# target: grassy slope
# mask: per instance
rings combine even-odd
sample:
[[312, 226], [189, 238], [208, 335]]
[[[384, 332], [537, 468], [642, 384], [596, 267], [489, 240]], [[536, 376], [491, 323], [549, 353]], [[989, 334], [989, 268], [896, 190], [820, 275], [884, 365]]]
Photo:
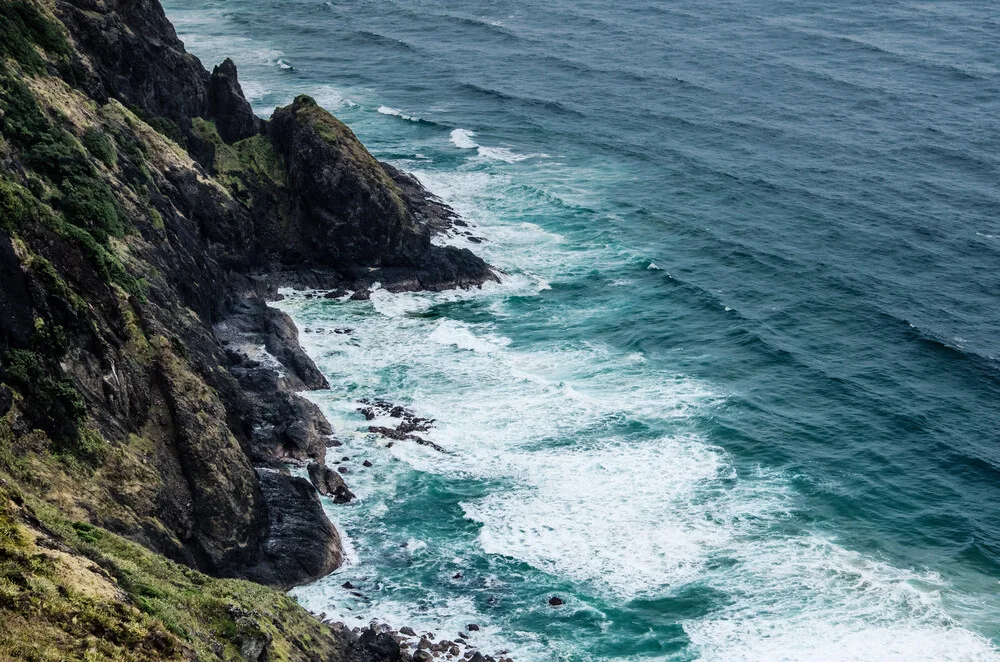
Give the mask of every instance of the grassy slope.
[[85, 523], [69, 521], [48, 504], [25, 497], [4, 478], [0, 487], [0, 660], [167, 660], [171, 659], [240, 660], [267, 643], [270, 660], [341, 659], [342, 644], [333, 630], [321, 624], [285, 595], [247, 581], [215, 579], [172, 562], [118, 536]]

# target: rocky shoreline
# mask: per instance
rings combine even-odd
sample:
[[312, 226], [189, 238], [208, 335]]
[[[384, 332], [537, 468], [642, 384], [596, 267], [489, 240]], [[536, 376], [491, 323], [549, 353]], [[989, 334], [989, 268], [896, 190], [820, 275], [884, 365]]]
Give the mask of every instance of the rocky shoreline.
[[[342, 503], [354, 498], [341, 473], [325, 463], [332, 429], [317, 407], [298, 393], [328, 384], [298, 343], [298, 332], [287, 315], [267, 305], [282, 287], [318, 289], [365, 299], [376, 283], [392, 292], [476, 287], [499, 276], [472, 251], [432, 244], [434, 233], [472, 234], [465, 222], [409, 175], [375, 159], [347, 127], [305, 95], [263, 120], [254, 115], [241, 90], [235, 64], [228, 59], [209, 72], [183, 47], [157, 0], [0, 0], [0, 340], [0, 528], [16, 532], [0, 541], [0, 558], [19, 558], [32, 549], [55, 565], [73, 563], [87, 569], [61, 574], [24, 562], [0, 600], [0, 624], [20, 623], [23, 639], [0, 637], [0, 657], [36, 657], [41, 647], [63, 659], [80, 659], [90, 649], [142, 659], [269, 659], [273, 650], [286, 659], [404, 660], [460, 657], [490, 661], [457, 639], [444, 641], [373, 627], [355, 631], [309, 623], [277, 595], [267, 594], [271, 612], [240, 602], [254, 587], [226, 588], [229, 603], [175, 604], [190, 599], [174, 589], [191, 581], [213, 587], [211, 577], [245, 579], [282, 590], [328, 574], [343, 562], [342, 540], [322, 509], [320, 493]], [[53, 600], [38, 593], [38, 572], [96, 612], [117, 614], [117, 627], [79, 618], [74, 597], [66, 611], [36, 609]], [[372, 430], [394, 440], [430, 443], [415, 434], [430, 423], [401, 410], [398, 425]], [[120, 588], [80, 594], [79, 572]], [[290, 474], [288, 464], [305, 466], [312, 481]], [[145, 638], [129, 639], [139, 622]]]

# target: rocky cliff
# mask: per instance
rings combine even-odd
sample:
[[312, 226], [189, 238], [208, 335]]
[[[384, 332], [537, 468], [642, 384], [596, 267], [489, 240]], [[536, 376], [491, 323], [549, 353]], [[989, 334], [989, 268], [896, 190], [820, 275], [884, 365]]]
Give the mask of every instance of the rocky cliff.
[[[376, 281], [393, 290], [470, 287], [495, 278], [489, 266], [469, 251], [434, 246], [430, 236], [454, 217], [410, 177], [376, 160], [345, 125], [303, 95], [266, 122], [254, 116], [242, 93], [234, 63], [227, 60], [210, 73], [181, 45], [157, 0], [0, 0], [0, 534], [0, 608], [0, 658], [76, 659], [84, 654], [66, 643], [83, 635], [109, 660], [128, 637], [108, 643], [112, 624], [86, 626], [46, 608], [45, 589], [76, 596], [75, 578], [101, 587], [83, 602], [115, 611], [125, 629], [134, 614], [150, 659], [175, 657], [264, 659], [263, 653], [281, 649], [289, 659], [369, 659], [358, 637], [304, 620], [299, 640], [281, 632], [278, 615], [295, 608], [274, 596], [271, 622], [235, 598], [207, 624], [178, 625], [144, 595], [136, 557], [199, 586], [215, 585], [205, 575], [248, 579], [281, 589], [326, 574], [341, 563], [340, 541], [309, 481], [289, 475], [285, 462], [323, 463], [330, 428], [315, 406], [295, 393], [327, 384], [300, 347], [290, 319], [264, 304], [280, 285], [364, 289]], [[30, 639], [11, 638], [9, 624], [41, 616]], [[399, 650], [373, 633], [364, 640], [388, 655], [398, 660]], [[327, 642], [310, 653], [310, 640]]]

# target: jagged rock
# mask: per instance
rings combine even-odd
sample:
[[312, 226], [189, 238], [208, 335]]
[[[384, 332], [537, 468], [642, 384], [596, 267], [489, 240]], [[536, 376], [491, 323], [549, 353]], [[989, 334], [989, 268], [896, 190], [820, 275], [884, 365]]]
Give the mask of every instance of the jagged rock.
[[244, 609], [231, 605], [228, 610], [230, 616], [234, 618], [235, 628], [232, 638], [240, 653], [249, 662], [267, 662], [273, 637], [263, 629], [255, 616], [260, 616], [255, 613], [249, 613]]
[[358, 640], [358, 647], [363, 656], [361, 660], [371, 660], [372, 662], [393, 661], [400, 659], [401, 653], [399, 643], [388, 632], [379, 632], [370, 627], [363, 630]]
[[340, 474], [326, 466], [313, 462], [308, 465], [307, 469], [310, 479], [320, 494], [332, 497], [335, 503], [341, 504], [350, 502], [356, 497], [349, 489]]
[[257, 135], [263, 123], [253, 112], [249, 103], [245, 98], [238, 80], [236, 65], [230, 58], [226, 58], [223, 63], [214, 67], [210, 77], [208, 95], [209, 115], [214, 118], [219, 135], [228, 144]]
[[164, 340], [160, 345], [159, 375], [167, 405], [182, 476], [192, 497], [194, 526], [184, 543], [192, 547], [213, 572], [231, 572], [231, 567], [246, 564], [245, 550], [253, 547], [261, 523], [255, 515], [261, 507], [261, 495], [253, 469], [238, 442], [226, 425], [224, 408], [216, 392], [209, 388], [169, 346]]

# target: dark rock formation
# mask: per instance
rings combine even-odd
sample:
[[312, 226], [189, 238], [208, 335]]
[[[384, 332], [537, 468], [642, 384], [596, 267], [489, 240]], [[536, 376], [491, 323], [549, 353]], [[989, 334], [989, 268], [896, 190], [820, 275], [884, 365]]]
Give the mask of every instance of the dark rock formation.
[[325, 516], [316, 491], [306, 479], [291, 476], [273, 469], [258, 469], [261, 488], [267, 504], [268, 528], [269, 534], [258, 563], [246, 571], [246, 577], [262, 583], [288, 588], [310, 578], [321, 576], [342, 563], [342, 553], [340, 539], [336, 530]]
[[[259, 297], [250, 297], [237, 302], [231, 315], [215, 326], [216, 336], [227, 349], [229, 371], [236, 377], [252, 405], [252, 447], [256, 458], [260, 460], [269, 457], [301, 461], [323, 459], [331, 428], [315, 404], [297, 395], [298, 391], [328, 387], [326, 380], [298, 344], [298, 333], [288, 316], [276, 309], [269, 307]], [[247, 354], [252, 350], [258, 352], [262, 346], [266, 353], [255, 359]]]
[[84, 57], [94, 75], [85, 82], [87, 93], [101, 103], [112, 97], [121, 100], [125, 105], [139, 108], [150, 118], [164, 117], [182, 130], [189, 126], [191, 118], [205, 115], [208, 108], [208, 74], [195, 56], [187, 53], [157, 0], [105, 0], [99, 3], [92, 0], [56, 0], [55, 6], [56, 13], [73, 37], [80, 56]]
[[320, 494], [331, 497], [335, 503], [347, 503], [354, 499], [355, 495], [350, 491], [341, 475], [327, 466], [314, 462], [308, 465], [307, 469], [310, 479]]
[[268, 127], [268, 134], [287, 167], [292, 206], [289, 220], [295, 232], [283, 232], [271, 237], [281, 263], [332, 267], [354, 279], [363, 278], [367, 267], [381, 267], [380, 277], [402, 289], [431, 289], [477, 285], [496, 278], [484, 262], [467, 250], [433, 246], [430, 241], [432, 228], [426, 223], [427, 214], [415, 213], [412, 201], [419, 198], [412, 190], [409, 196], [397, 185], [385, 167], [367, 152], [349, 128], [320, 107], [309, 96], [299, 96], [291, 106], [276, 110]]
[[219, 135], [227, 143], [233, 143], [257, 135], [264, 124], [253, 112], [250, 105], [245, 98], [238, 80], [236, 64], [228, 57], [224, 62], [214, 68], [210, 77], [208, 95], [209, 115], [215, 119]]

